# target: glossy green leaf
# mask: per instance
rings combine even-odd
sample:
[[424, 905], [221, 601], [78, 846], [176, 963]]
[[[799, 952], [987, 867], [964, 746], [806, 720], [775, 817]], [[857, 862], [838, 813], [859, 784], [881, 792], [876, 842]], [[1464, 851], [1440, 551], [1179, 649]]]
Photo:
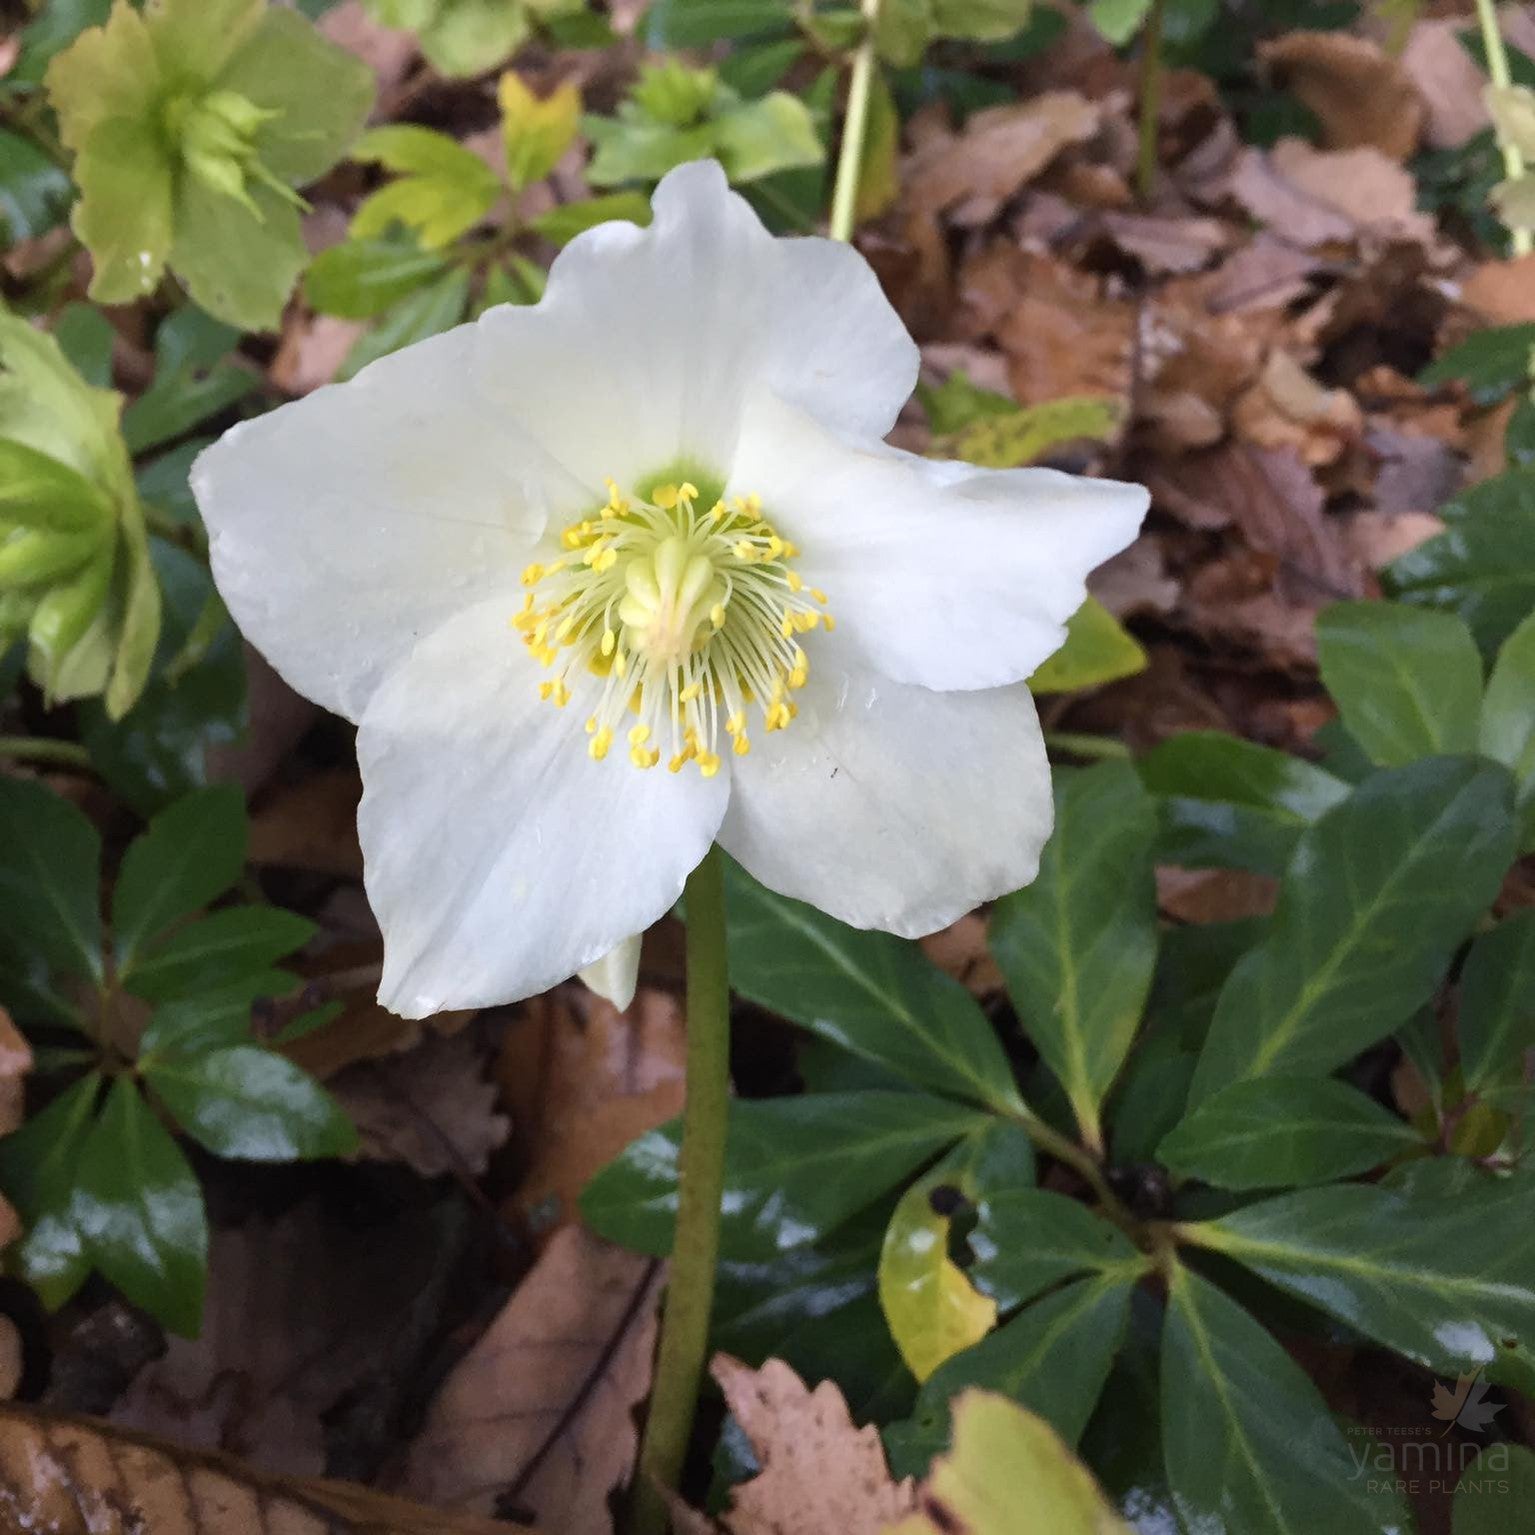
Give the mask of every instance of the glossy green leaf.
[[1535, 350], [1535, 324], [1520, 324], [1476, 331], [1464, 341], [1448, 350], [1420, 373], [1418, 381], [1426, 387], [1435, 388], [1450, 382], [1463, 382], [1475, 403], [1484, 405], [1493, 404], [1528, 383], [1531, 373], [1531, 360]]
[[621, 220], [648, 227], [652, 214], [649, 197], [638, 191], [622, 191], [576, 202], [561, 204], [530, 220], [529, 228], [555, 245], [563, 246], [585, 230], [613, 220]]
[[1402, 1024], [1439, 983], [1454, 950], [1495, 896], [1513, 855], [1512, 785], [1504, 768], [1475, 759], [1429, 758], [1400, 769], [1379, 772], [1308, 829], [1299, 843], [1264, 942], [1243, 957], [1223, 989], [1193, 1085], [1195, 1102], [1230, 1082], [1270, 1074], [1325, 1075]]
[[1163, 1433], [1168, 1476], [1185, 1528], [1245, 1535], [1295, 1535], [1307, 1531], [1327, 1531], [1329, 1535], [1399, 1535], [1412, 1526], [1394, 1478], [1382, 1482], [1363, 1473], [1367, 1441], [1353, 1449], [1333, 1420], [1321, 1394], [1288, 1354], [1248, 1313], [1207, 1281], [1182, 1268], [1176, 1270], [1164, 1331], [1161, 1373]]
[[1076, 1444], [1096, 1404], [1126, 1326], [1130, 1294], [1145, 1263], [1138, 1256], [1136, 1264], [1114, 1272], [1074, 1281], [1027, 1307], [973, 1347], [953, 1357], [930, 1377], [920, 1392], [912, 1419], [886, 1429], [886, 1443], [894, 1475], [920, 1474], [950, 1440], [950, 1401], [962, 1390], [973, 1387], [997, 1391], [1042, 1415], [1071, 1446]]
[[447, 261], [435, 251], [428, 251], [407, 240], [382, 238], [373, 240], [350, 239], [318, 254], [305, 276], [305, 296], [311, 305], [322, 312], [352, 319], [370, 318], [383, 312], [447, 270]]
[[[970, 1535], [1132, 1535], [1131, 1526], [1120, 1520], [1087, 1469], [1045, 1419], [998, 1395], [967, 1389], [953, 1404], [953, 1450], [935, 1462], [920, 1494], [918, 1511], [887, 1530], [886, 1535], [951, 1535], [958, 1529]], [[1020, 1510], [1019, 1488], [1027, 1488], [1027, 1513]]]
[[1176, 734], [1155, 748], [1137, 764], [1144, 784], [1157, 796], [1160, 822], [1157, 850], [1161, 861], [1192, 867], [1232, 867], [1282, 875], [1301, 833], [1319, 816], [1347, 796], [1349, 785], [1306, 760], [1221, 732], [1190, 731]]
[[90, 1271], [91, 1261], [75, 1219], [74, 1200], [80, 1154], [92, 1124], [102, 1083], [99, 1074], [91, 1072], [67, 1089], [10, 1136], [0, 1139], [0, 1186], [22, 1217], [26, 1232], [14, 1256], [18, 1272], [51, 1310], [63, 1305], [75, 1293]]
[[193, 792], [158, 814], [125, 854], [113, 896], [112, 917], [119, 967], [130, 968], [141, 949], [174, 921], [201, 909], [235, 883], [243, 868], [247, 836], [243, 793], [235, 785], [220, 785]]
[[385, 315], [378, 325], [354, 344], [337, 375], [338, 381], [350, 380], [368, 364], [386, 355], [450, 328], [462, 320], [469, 300], [469, 275], [464, 269], [451, 269], [432, 282], [417, 290]]
[[1057, 773], [1055, 830], [1045, 849], [1035, 883], [997, 902], [990, 924], [988, 942], [1002, 969], [1022, 1025], [1065, 1090], [1072, 1109], [1090, 1143], [1101, 1142], [1098, 1110], [1126, 1055], [1142, 1015], [1155, 964], [1157, 948], [1156, 896], [1150, 853], [1156, 830], [1153, 805], [1131, 765], [1110, 761], [1076, 773]]
[[787, 29], [794, 21], [794, 0], [665, 0], [662, 4], [652, 6], [648, 20], [653, 47], [690, 48], [714, 42]]
[[1323, 1183], [1363, 1172], [1423, 1146], [1423, 1141], [1405, 1122], [1353, 1087], [1330, 1078], [1268, 1077], [1231, 1083], [1208, 1097], [1159, 1144], [1157, 1160], [1179, 1176], [1197, 1178], [1218, 1188], [1244, 1190]]
[[140, 1054], [178, 1053], [183, 1054], [224, 1049], [251, 1042], [253, 1008], [259, 1001], [286, 995], [299, 987], [298, 977], [282, 970], [249, 971], [220, 986], [157, 1003], [140, 1042]]
[[317, 929], [311, 921], [288, 911], [266, 906], [244, 906], [216, 912], [181, 929], [166, 941], [149, 949], [121, 976], [128, 991], [151, 1001], [222, 987], [243, 973], [268, 969], [272, 963], [304, 946]]
[[68, 209], [72, 194], [70, 179], [64, 171], [29, 139], [8, 130], [0, 130], [0, 230], [11, 244], [39, 237], [62, 221]]
[[1479, 750], [1509, 767], [1515, 778], [1522, 825], [1521, 848], [1527, 850], [1535, 839], [1535, 614], [1530, 615], [1513, 632], [1499, 650], [1487, 684], [1480, 720]]
[[[981, 1112], [922, 1094], [869, 1092], [735, 1101], [731, 1106], [723, 1208], [722, 1253], [733, 1260], [763, 1259], [825, 1237], [950, 1145], [989, 1123]], [[588, 1184], [581, 1201], [584, 1219], [597, 1233], [631, 1248], [660, 1256], [670, 1251], [676, 1207], [680, 1121], [674, 1120], [632, 1143]]]
[[1525, 909], [1510, 915], [1494, 929], [1473, 942], [1461, 974], [1460, 1001], [1456, 1029], [1465, 1088], [1473, 1091], [1501, 1073], [1520, 1073], [1523, 1052], [1535, 1045], [1535, 910]]
[[1455, 615], [1378, 602], [1342, 602], [1327, 607], [1317, 619], [1317, 646], [1322, 679], [1339, 707], [1346, 729], [1374, 761], [1385, 766], [1400, 766], [1429, 755], [1475, 751], [1482, 692], [1482, 667], [1476, 644], [1467, 626]]
[[279, 1162], [345, 1155], [356, 1147], [357, 1132], [335, 1101], [315, 1080], [283, 1056], [249, 1044], [205, 1053], [148, 1055], [141, 1065], [146, 1080], [183, 1128], [209, 1150], [224, 1157], [263, 1162]]
[[1027, 679], [1031, 691], [1037, 694], [1069, 692], [1102, 685], [1137, 674], [1146, 669], [1147, 657], [1143, 648], [1096, 598], [1089, 596], [1067, 622], [1065, 642]]
[[1535, 1453], [1522, 1445], [1501, 1442], [1485, 1446], [1469, 1464], [1456, 1466], [1452, 1523], [1453, 1535], [1508, 1535], [1525, 1511], [1535, 1506]]
[[1535, 607], [1535, 469], [1518, 469], [1479, 484], [1437, 510], [1447, 523], [1445, 531], [1398, 558], [1381, 573], [1388, 594], [1414, 606], [1444, 609], [1456, 613], [1469, 625], [1484, 653], [1492, 654]]
[[175, 1142], [147, 1106], [131, 1078], [122, 1075], [113, 1082], [101, 1115], [82, 1146], [76, 1171], [74, 1218], [94, 1265], [135, 1304], [151, 1312], [174, 1331], [190, 1337], [198, 1332], [202, 1313], [208, 1234], [201, 1193], [196, 1177]]
[[102, 936], [99, 903], [101, 840], [92, 822], [72, 804], [36, 783], [0, 776], [0, 921], [11, 940], [36, 952], [55, 970], [82, 977], [99, 977], [102, 972]]
[[1535, 1187], [1527, 1175], [1480, 1175], [1445, 1198], [1442, 1173], [1420, 1173], [1405, 1189], [1355, 1183], [1305, 1190], [1250, 1205], [1213, 1222], [1184, 1227], [1185, 1237], [1238, 1261], [1274, 1285], [1438, 1373], [1452, 1376], [1495, 1364], [1507, 1341], [1535, 1339]]
[[396, 174], [394, 179], [365, 199], [353, 217], [349, 232], [354, 240], [377, 240], [397, 223], [415, 232], [426, 249], [438, 249], [452, 242], [482, 220], [503, 190], [495, 172], [478, 156], [447, 135], [412, 124], [395, 123], [369, 130], [352, 148], [353, 159], [377, 163]]
[[921, 1089], [974, 1101], [1008, 1114], [1022, 1107], [1006, 1054], [980, 1008], [962, 986], [932, 965], [916, 946], [885, 934], [852, 929], [804, 904], [770, 892], [733, 865], [727, 871], [731, 981], [737, 991], [834, 1044], [895, 1071]]

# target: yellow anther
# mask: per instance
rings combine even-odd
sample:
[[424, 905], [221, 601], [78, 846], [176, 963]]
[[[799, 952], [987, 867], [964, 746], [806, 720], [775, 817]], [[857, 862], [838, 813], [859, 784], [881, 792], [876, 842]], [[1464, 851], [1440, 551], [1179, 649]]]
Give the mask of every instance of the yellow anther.
[[779, 626], [779, 634], [786, 640], [792, 638], [795, 631], [794, 616], [786, 613]]
[[710, 620], [716, 630], [722, 629], [725, 623], [726, 615], [726, 609], [723, 603], [715, 603], [710, 611]]
[[642, 723], [631, 728], [627, 738], [631, 746], [642, 746], [649, 738], [651, 734], [650, 728]]
[[822, 625], [827, 632], [833, 631], [836, 626], [836, 621], [834, 617], [829, 611], [821, 615], [821, 621]]
[[690, 482], [684, 482], [678, 489], [678, 499], [690, 502], [696, 500], [700, 493], [697, 487]]
[[754, 546], [745, 540], [741, 540], [734, 545], [732, 551], [737, 558], [748, 562], [756, 559], [757, 552]]
[[626, 675], [628, 670], [628, 662], [624, 653], [620, 650], [615, 652], [612, 659], [612, 670], [617, 676], [622, 677]]
[[596, 730], [588, 744], [589, 756], [594, 760], [603, 760], [608, 753], [612, 740], [612, 730], [605, 726]]
[[611, 628], [606, 628], [603, 633], [600, 644], [600, 651], [603, 657], [610, 657], [616, 648], [617, 636]]
[[719, 756], [711, 752], [700, 752], [697, 759], [701, 776], [708, 780], [717, 774], [721, 765], [721, 760]]
[[655, 488], [651, 496], [654, 505], [662, 510], [673, 510], [677, 505], [680, 498], [680, 488], [675, 485], [663, 485]]
[[594, 734], [599, 726], [595, 716], [589, 716], [585, 723], [585, 730], [588, 735]]
[[533, 585], [543, 578], [545, 571], [544, 566], [536, 562], [530, 564], [524, 568], [521, 578], [523, 584], [529, 586]]
[[751, 747], [748, 735], [743, 731], [734, 737], [733, 751], [736, 756], [743, 756], [749, 754]]
[[786, 571], [786, 578], [790, 591], [797, 593], [803, 589], [804, 585], [803, 579], [793, 570]]
[[694, 701], [702, 694], [702, 683], [695, 681], [682, 689], [678, 695], [678, 702], [684, 704]]
[[653, 768], [659, 762], [660, 756], [659, 750], [654, 748], [647, 750], [642, 747], [637, 746], [632, 748], [629, 755], [632, 764], [637, 767], [643, 769]]
[[726, 718], [725, 727], [727, 734], [734, 736], [744, 731], [746, 724], [746, 715], [739, 711]]
[[829, 600], [827, 594], [822, 590], [818, 588], [810, 588], [811, 595], [816, 602], [824, 605]]

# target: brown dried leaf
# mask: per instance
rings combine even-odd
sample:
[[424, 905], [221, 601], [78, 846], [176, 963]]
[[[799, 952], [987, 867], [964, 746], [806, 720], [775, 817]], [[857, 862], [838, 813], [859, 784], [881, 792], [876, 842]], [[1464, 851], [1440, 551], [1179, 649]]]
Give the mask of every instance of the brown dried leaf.
[[1271, 914], [1277, 899], [1278, 881], [1269, 876], [1238, 870], [1201, 869], [1161, 866], [1155, 872], [1159, 908], [1166, 915], [1178, 921], [1193, 924], [1223, 922]]
[[921, 947], [929, 960], [976, 995], [982, 997], [995, 995], [1004, 989], [1003, 976], [989, 950], [985, 918], [972, 912], [949, 926], [919, 940]]
[[33, 1060], [31, 1048], [4, 1007], [0, 1007], [0, 1135], [9, 1134], [21, 1127], [24, 1116], [25, 1078], [32, 1068]]
[[1426, 512], [1410, 511], [1390, 512], [1364, 509], [1342, 519], [1342, 536], [1347, 547], [1366, 568], [1378, 571], [1444, 530], [1445, 524], [1438, 517]]
[[1000, 207], [1046, 167], [1064, 147], [1088, 140], [1099, 127], [1100, 110], [1076, 91], [1048, 91], [1026, 102], [985, 109], [971, 116], [962, 132], [925, 147], [914, 156], [908, 172], [907, 198], [914, 211], [931, 214], [951, 210], [952, 221], [969, 227], [988, 223]]
[[429, 1179], [450, 1172], [478, 1176], [486, 1170], [491, 1154], [504, 1143], [511, 1129], [508, 1118], [497, 1111], [498, 1089], [488, 1074], [490, 1048], [478, 1029], [467, 1028], [450, 1035], [431, 1033], [413, 1049], [386, 1059], [359, 1062], [328, 1081], [329, 1089], [356, 1124], [360, 1139], [359, 1155], [366, 1159], [404, 1162]]
[[1137, 259], [1148, 273], [1156, 275], [1193, 272], [1205, 267], [1214, 256], [1229, 246], [1232, 236], [1226, 225], [1216, 220], [1193, 216], [1165, 217], [1134, 213], [1113, 212], [1103, 215], [1102, 226], [1117, 246]]
[[1501, 326], [1535, 321], [1535, 254], [1506, 260], [1485, 262], [1474, 271], [1461, 288], [1461, 301], [1465, 307], [1475, 312], [1481, 326]]
[[225, 1455], [192, 1450], [86, 1419], [62, 1417], [0, 1404], [0, 1501], [9, 1529], [61, 1535], [499, 1535], [509, 1526], [480, 1518], [450, 1514], [340, 1482], [268, 1475]]
[[362, 856], [356, 830], [356, 814], [362, 791], [361, 779], [354, 767], [327, 769], [293, 783], [277, 786], [263, 797], [251, 817], [248, 855], [251, 862], [354, 878], [362, 876]]
[[481, 1512], [499, 1508], [546, 1521], [564, 1535], [612, 1535], [608, 1499], [630, 1476], [638, 1446], [631, 1411], [648, 1389], [661, 1265], [603, 1242], [576, 1225], [559, 1231], [503, 1311], [447, 1378], [407, 1456], [403, 1490], [439, 1504]]
[[24, 1370], [24, 1345], [19, 1329], [9, 1317], [0, 1316], [0, 1401], [7, 1401], [13, 1398], [22, 1381]]
[[1329, 149], [1375, 148], [1395, 160], [1404, 161], [1417, 147], [1426, 110], [1415, 84], [1403, 65], [1368, 39], [1340, 31], [1298, 31], [1260, 45], [1259, 56], [1283, 86], [1316, 114]]
[[1282, 308], [1306, 290], [1309, 279], [1323, 267], [1320, 259], [1263, 230], [1249, 243], [1237, 250], [1218, 270], [1216, 283], [1209, 290], [1207, 301], [1212, 314], [1239, 313], [1256, 310]]
[[1231, 422], [1237, 435], [1259, 448], [1291, 450], [1306, 464], [1316, 467], [1334, 463], [1363, 435], [1363, 415], [1354, 397], [1343, 389], [1326, 389], [1287, 352], [1277, 348], [1270, 352], [1260, 376], [1235, 404]]
[[877, 1428], [855, 1428], [840, 1390], [828, 1380], [809, 1391], [791, 1367], [772, 1358], [757, 1371], [722, 1353], [710, 1365], [733, 1416], [752, 1444], [762, 1470], [755, 1478], [732, 1489], [732, 1507], [722, 1520], [731, 1535], [876, 1535], [916, 1506], [912, 1480], [897, 1483], [891, 1478]]
[[496, 1073], [515, 1125], [515, 1144], [527, 1169], [515, 1195], [515, 1208], [541, 1232], [577, 1219], [579, 1193], [595, 1172], [638, 1136], [682, 1112], [684, 1084], [685, 1037], [681, 1012], [674, 997], [643, 987], [626, 1014], [582, 988], [570, 987], [528, 1002], [504, 1035]]
[[1423, 20], [1413, 28], [1399, 62], [1425, 104], [1424, 135], [1429, 146], [1437, 149], [1458, 148], [1489, 125], [1490, 118], [1483, 100], [1484, 78], [1457, 36], [1466, 27], [1463, 18]]

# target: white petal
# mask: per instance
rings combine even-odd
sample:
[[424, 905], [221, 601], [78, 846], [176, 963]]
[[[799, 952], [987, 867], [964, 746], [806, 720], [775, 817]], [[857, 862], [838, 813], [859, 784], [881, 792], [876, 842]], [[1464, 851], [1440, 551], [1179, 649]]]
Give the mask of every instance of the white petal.
[[685, 164], [665, 177], [654, 194], [654, 222], [645, 230], [623, 222], [604, 224], [574, 239], [554, 262], [543, 302], [533, 308], [504, 306], [485, 315], [478, 376], [503, 409], [591, 487], [609, 475], [630, 489], [636, 479], [689, 459], [720, 475], [727, 472], [746, 396], [765, 385], [844, 429], [879, 436], [888, 431], [915, 382], [919, 354], [863, 257], [846, 245], [821, 239], [774, 239], [744, 200], [730, 191], [715, 161]]
[[[965, 464], [928, 460], [872, 442], [852, 443], [789, 404], [762, 396], [749, 413], [729, 487], [734, 494], [759, 493], [771, 523], [803, 550], [795, 564], [808, 583], [827, 592], [839, 642], [851, 657], [895, 679], [940, 689], [990, 688], [1022, 680], [1061, 645], [1066, 619], [1082, 604], [1087, 573], [1134, 540], [1150, 499], [1143, 487], [1040, 470], [984, 471]], [[820, 650], [807, 642], [813, 669]]]
[[734, 789], [719, 840], [760, 882], [853, 925], [915, 937], [938, 929], [983, 902], [1031, 882], [1054, 820], [1049, 771], [1033, 701], [1024, 685], [984, 691], [941, 693], [890, 681], [874, 673], [822, 667], [797, 696], [801, 715], [785, 730], [754, 740], [751, 754], [734, 762]]
[[241, 629], [299, 693], [356, 720], [379, 682], [419, 639], [450, 615], [496, 590], [516, 590], [524, 550], [542, 530], [551, 498], [567, 505], [574, 491], [549, 459], [503, 420], [487, 412], [470, 379], [474, 327], [462, 327], [374, 363], [349, 384], [330, 387], [231, 430], [196, 460], [191, 482], [210, 535], [211, 561], [217, 585]]
[[634, 934], [592, 964], [584, 967], [578, 973], [578, 978], [594, 993], [608, 1001], [621, 1012], [629, 1008], [636, 995], [643, 934]]
[[667, 911], [713, 840], [728, 794], [727, 773], [707, 781], [695, 772], [640, 771], [616, 753], [600, 764], [587, 757], [580, 694], [562, 711], [536, 698], [541, 673], [507, 625], [507, 609], [491, 600], [438, 628], [379, 688], [362, 719], [357, 748], [366, 792], [358, 815], [368, 895], [385, 937], [385, 962], [379, 1000], [407, 1017], [514, 1000], [546, 989], [600, 958]]

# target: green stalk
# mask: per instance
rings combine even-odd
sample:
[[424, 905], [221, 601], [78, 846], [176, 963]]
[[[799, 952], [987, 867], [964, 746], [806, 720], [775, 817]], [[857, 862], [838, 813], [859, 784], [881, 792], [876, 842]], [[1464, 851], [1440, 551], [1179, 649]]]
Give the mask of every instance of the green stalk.
[[686, 883], [686, 1093], [679, 1170], [679, 1203], [654, 1384], [639, 1463], [631, 1525], [632, 1535], [663, 1535], [670, 1522], [664, 1493], [677, 1487], [690, 1439], [706, 1360], [719, 1240], [729, 1097], [729, 1010], [722, 854], [713, 847]]
[[1139, 87], [1139, 150], [1137, 168], [1137, 192], [1142, 203], [1149, 203], [1155, 191], [1158, 167], [1158, 136], [1163, 77], [1162, 47], [1165, 0], [1153, 0], [1143, 33]]
[[1080, 758], [1093, 759], [1132, 760], [1133, 754], [1124, 742], [1113, 737], [1073, 732], [1045, 731], [1043, 735], [1044, 742], [1049, 749]]
[[[1497, 19], [1494, 0], [1477, 0], [1477, 12], [1491, 83], [1495, 88], [1506, 89], [1512, 84], [1507, 53]], [[1523, 154], [1518, 145], [1503, 140], [1500, 135], [1499, 142], [1507, 178], [1515, 181], [1524, 175], [1526, 167]], [[1529, 255], [1535, 247], [1530, 229], [1511, 230], [1511, 247], [1516, 256]]]
[[852, 240], [861, 167], [866, 137], [876, 52], [875, 31], [881, 0], [861, 0], [864, 34], [853, 56], [840, 150], [829, 221], [829, 232], [832, 239], [846, 242]]
[[0, 737], [0, 757], [91, 771], [91, 761], [88, 749], [76, 742], [54, 739], [17, 736]]

